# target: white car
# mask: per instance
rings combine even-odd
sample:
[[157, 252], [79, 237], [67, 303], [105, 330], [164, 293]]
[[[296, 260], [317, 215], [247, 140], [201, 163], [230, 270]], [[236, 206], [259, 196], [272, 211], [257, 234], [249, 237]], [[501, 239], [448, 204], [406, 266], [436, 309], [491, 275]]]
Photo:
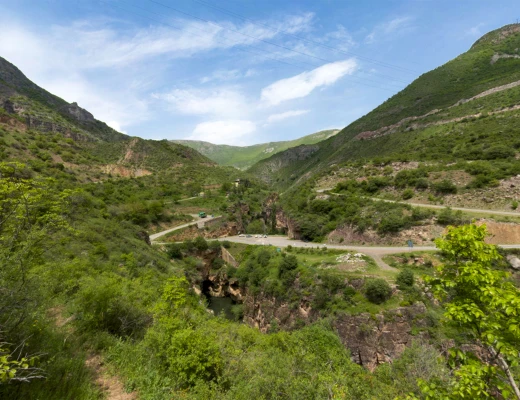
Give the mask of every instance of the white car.
[[246, 235], [242, 234], [237, 235], [240, 237], [244, 237]]
[[259, 235], [255, 235], [255, 238], [259, 238]]

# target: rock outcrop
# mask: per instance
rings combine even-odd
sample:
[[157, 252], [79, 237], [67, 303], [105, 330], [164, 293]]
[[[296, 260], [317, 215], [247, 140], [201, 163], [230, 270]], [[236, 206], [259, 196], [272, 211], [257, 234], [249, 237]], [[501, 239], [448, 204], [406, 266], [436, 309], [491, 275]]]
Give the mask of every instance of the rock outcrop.
[[83, 122], [94, 122], [95, 120], [94, 116], [86, 110], [78, 106], [79, 105], [75, 102], [64, 106], [58, 110], [63, 113], [72, 117], [78, 121]]
[[[425, 318], [426, 306], [419, 302], [409, 307], [401, 307], [375, 316], [368, 313], [352, 316], [347, 315], [340, 317], [334, 322], [334, 326], [343, 344], [350, 350], [352, 360], [372, 371], [380, 364], [390, 362], [400, 355], [416, 336], [412, 335], [412, 328], [417, 327], [427, 327]], [[420, 333], [425, 336], [425, 332]]]

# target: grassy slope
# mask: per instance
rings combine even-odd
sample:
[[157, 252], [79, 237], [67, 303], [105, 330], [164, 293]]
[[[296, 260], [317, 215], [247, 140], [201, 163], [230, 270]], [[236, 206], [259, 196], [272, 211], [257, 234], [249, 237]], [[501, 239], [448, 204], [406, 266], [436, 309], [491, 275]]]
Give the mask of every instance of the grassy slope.
[[185, 140], [177, 140], [173, 141], [193, 148], [206, 156], [221, 165], [233, 166], [242, 169], [246, 169], [261, 160], [290, 148], [305, 144], [315, 144], [337, 134], [338, 130], [324, 130], [290, 141], [272, 142], [243, 147], [224, 145], [216, 145], [208, 142]]
[[[453, 158], [453, 144], [460, 147], [466, 145], [466, 140], [462, 138], [445, 141], [447, 133], [455, 130], [467, 133], [472, 131], [466, 122], [456, 123], [435, 132], [431, 128], [411, 130], [405, 133], [394, 133], [378, 139], [360, 141], [354, 138], [362, 132], [373, 130], [399, 122], [404, 118], [423, 115], [433, 110], [441, 110], [424, 121], [433, 122], [449, 118], [445, 114], [471, 115], [480, 112], [482, 104], [490, 111], [502, 107], [494, 104], [489, 100], [496, 98], [509, 106], [519, 104], [518, 97], [513, 96], [517, 89], [511, 89], [493, 97], [477, 99], [449, 110], [445, 110], [462, 99], [468, 99], [488, 89], [520, 80], [520, 60], [514, 58], [500, 59], [492, 65], [491, 61], [493, 54], [517, 54], [520, 46], [520, 25], [509, 25], [486, 35], [474, 44], [470, 50], [444, 65], [424, 74], [402, 91], [395, 95], [368, 114], [349, 125], [334, 137], [319, 143], [319, 150], [307, 159], [290, 163], [284, 163], [285, 152], [279, 153], [256, 164], [250, 171], [260, 177], [268, 177], [280, 187], [288, 187], [302, 177], [306, 178], [319, 171], [324, 172], [330, 165], [354, 159], [388, 156], [399, 154], [411, 159], [421, 159], [424, 155], [423, 141], [426, 136], [434, 144], [442, 140], [446, 147], [434, 156], [440, 158]], [[509, 131], [516, 126], [516, 113], [503, 114], [504, 118], [487, 128], [495, 128], [499, 125]], [[498, 129], [493, 131], [493, 140], [508, 140], [511, 134], [505, 134]], [[404, 125], [399, 131], [405, 132], [409, 126]], [[497, 121], [503, 116], [495, 116]]]

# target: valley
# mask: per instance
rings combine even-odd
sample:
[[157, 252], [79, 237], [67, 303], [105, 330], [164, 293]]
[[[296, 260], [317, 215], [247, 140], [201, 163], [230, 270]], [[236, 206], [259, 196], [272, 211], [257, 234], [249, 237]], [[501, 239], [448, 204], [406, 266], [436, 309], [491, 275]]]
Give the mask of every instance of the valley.
[[520, 305], [520, 26], [513, 23], [482, 36], [466, 53], [423, 75], [369, 113], [341, 130], [325, 130], [298, 139], [241, 147], [199, 141], [142, 139], [116, 131], [74, 102], [69, 103], [33, 83], [14, 65], [0, 56], [0, 397], [8, 399], [280, 399], [414, 399], [515, 398], [519, 379]]

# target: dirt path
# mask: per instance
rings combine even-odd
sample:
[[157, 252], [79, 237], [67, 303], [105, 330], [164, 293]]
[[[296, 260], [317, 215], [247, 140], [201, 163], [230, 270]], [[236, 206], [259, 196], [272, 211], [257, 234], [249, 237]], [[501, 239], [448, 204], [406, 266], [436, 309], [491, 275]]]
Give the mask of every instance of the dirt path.
[[[139, 398], [136, 392], [129, 393], [125, 391], [124, 386], [120, 379], [116, 376], [110, 374], [107, 368], [104, 364], [102, 357], [97, 354], [92, 354], [86, 359], [85, 364], [94, 373], [95, 383], [103, 392], [106, 400], [135, 400]], [[49, 315], [55, 322], [56, 327], [57, 327], [71, 335], [74, 331], [73, 327], [69, 323], [74, 320], [74, 315], [67, 318], [63, 318], [64, 307], [58, 306], [48, 310]]]
[[97, 355], [92, 355], [86, 360], [85, 365], [94, 371], [96, 384], [101, 388], [107, 400], [136, 400], [138, 397], [136, 392], [127, 393], [122, 383], [117, 376], [114, 376], [109, 374], [101, 356]]
[[[420, 207], [434, 209], [444, 209], [449, 208], [453, 210], [458, 211], [478, 213], [483, 213], [496, 215], [511, 216], [515, 216], [520, 217], [520, 211], [502, 211], [483, 209], [477, 209], [457, 207], [448, 207], [444, 206], [427, 204], [406, 202], [407, 201], [402, 201], [383, 199], [375, 197], [365, 197], [375, 201], [379, 201], [393, 203], [397, 203], [410, 205], [416, 207]], [[344, 196], [344, 194], [330, 192], [333, 188], [322, 188], [315, 191], [319, 193], [329, 192], [329, 194], [339, 196]]]
[[[455, 207], [448, 207], [453, 210], [466, 212], [481, 213], [491, 214], [495, 215], [512, 216], [520, 216], [520, 212], [508, 211], [501, 211], [482, 209], [478, 209]], [[449, 208], [445, 206], [415, 203], [400, 201], [389, 200], [372, 197], [369, 198], [376, 201], [381, 201], [385, 202], [407, 204], [416, 207], [430, 208], [435, 209], [444, 209]]]

